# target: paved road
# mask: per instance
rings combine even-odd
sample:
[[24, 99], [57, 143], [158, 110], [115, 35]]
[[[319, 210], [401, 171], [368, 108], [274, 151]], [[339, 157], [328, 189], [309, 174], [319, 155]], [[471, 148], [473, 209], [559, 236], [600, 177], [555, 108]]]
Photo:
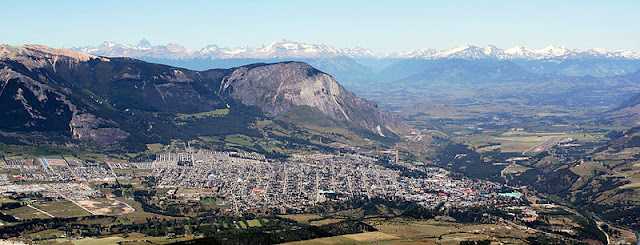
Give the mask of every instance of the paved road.
[[557, 137], [553, 137], [550, 139], [538, 145], [532, 147], [522, 153], [523, 154], [525, 154], [531, 151], [537, 150], [539, 151], [543, 151], [548, 149], [552, 147], [560, 142], [565, 139], [566, 135], [565, 136]]

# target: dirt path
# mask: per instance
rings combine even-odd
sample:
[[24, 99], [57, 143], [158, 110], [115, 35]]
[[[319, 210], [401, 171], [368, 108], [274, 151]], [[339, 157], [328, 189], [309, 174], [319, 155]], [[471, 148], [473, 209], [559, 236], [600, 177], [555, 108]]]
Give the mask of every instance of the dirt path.
[[56, 217], [47, 212], [43, 210], [37, 208], [29, 204], [27, 206], [33, 209], [46, 215], [52, 218], [54, 218]]

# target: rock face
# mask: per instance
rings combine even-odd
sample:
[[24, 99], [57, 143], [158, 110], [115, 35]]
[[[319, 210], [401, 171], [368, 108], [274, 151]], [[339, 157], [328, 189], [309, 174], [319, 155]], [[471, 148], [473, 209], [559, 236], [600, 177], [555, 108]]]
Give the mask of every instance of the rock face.
[[[16, 47], [0, 45], [0, 116], [8, 119], [0, 123], [0, 131], [10, 132], [49, 131], [66, 131], [76, 139], [97, 141], [104, 144], [116, 143], [132, 135], [147, 133], [151, 138], [154, 134], [151, 128], [166, 122], [153, 119], [155, 114], [172, 115], [179, 113], [189, 114], [211, 111], [232, 106], [232, 110], [246, 110], [252, 106], [260, 108], [266, 117], [277, 117], [304, 106], [315, 108], [331, 119], [363, 127], [382, 136], [394, 135], [407, 127], [386, 111], [378, 110], [375, 103], [365, 100], [346, 90], [329, 75], [301, 62], [290, 62], [270, 64], [257, 64], [231, 69], [216, 69], [199, 72], [125, 58], [105, 58], [63, 49], [57, 49], [35, 45]], [[179, 135], [178, 129], [172, 137]]]
[[221, 94], [230, 96], [246, 105], [254, 105], [259, 107], [270, 116], [279, 116], [291, 111], [294, 106], [307, 106], [316, 108], [328, 117], [341, 121], [351, 122], [364, 127], [382, 136], [391, 132], [397, 134], [396, 130], [403, 128], [403, 124], [386, 111], [378, 110], [376, 104], [356, 96], [354, 93], [348, 91], [334, 80], [331, 76], [316, 69], [305, 63], [297, 62], [284, 62], [273, 64], [255, 65], [237, 68], [222, 80], [219, 90]]
[[108, 62], [108, 59], [63, 49], [56, 49], [38, 45], [31, 45], [16, 47], [2, 45], [0, 49], [0, 105], [0, 117], [5, 118], [0, 125], [0, 130], [25, 132], [34, 131], [66, 131], [71, 132], [73, 138], [97, 140], [101, 143], [115, 143], [130, 135], [117, 127], [114, 127], [115, 122], [103, 119], [86, 112], [92, 109], [88, 106], [77, 102], [71, 88], [65, 87], [66, 80], [59, 77], [69, 70], [79, 69], [78, 66], [91, 60]]
[[36, 130], [59, 129], [69, 128], [66, 122], [71, 119], [75, 106], [68, 99], [68, 95], [63, 91], [59, 91], [47, 84], [20, 73], [8, 67], [3, 67], [0, 71], [0, 105], [2, 105], [2, 112], [0, 115], [3, 119], [3, 123], [0, 124], [0, 128], [16, 130]]

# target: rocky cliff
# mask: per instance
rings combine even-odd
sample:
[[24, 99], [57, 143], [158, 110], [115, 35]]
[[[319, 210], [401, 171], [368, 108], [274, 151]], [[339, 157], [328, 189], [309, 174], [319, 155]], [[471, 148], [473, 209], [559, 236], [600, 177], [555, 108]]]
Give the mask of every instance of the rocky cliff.
[[305, 63], [297, 62], [282, 62], [284, 63], [254, 65], [237, 68], [222, 80], [219, 90], [221, 94], [230, 96], [246, 105], [254, 105], [259, 107], [270, 116], [280, 116], [290, 111], [296, 106], [308, 106], [317, 109], [330, 118], [353, 123], [364, 127], [382, 136], [391, 133], [396, 134], [398, 130], [405, 130], [404, 125], [387, 111], [378, 110], [375, 103], [358, 97], [353, 93], [348, 91], [334, 80], [331, 76], [320, 71]]

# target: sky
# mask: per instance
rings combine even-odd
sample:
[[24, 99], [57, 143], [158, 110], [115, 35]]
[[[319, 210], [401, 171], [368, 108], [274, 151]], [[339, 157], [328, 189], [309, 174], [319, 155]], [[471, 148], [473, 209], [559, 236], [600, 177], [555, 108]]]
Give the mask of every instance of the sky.
[[382, 52], [401, 52], [428, 47], [440, 50], [467, 44], [479, 46], [493, 45], [506, 49], [517, 45], [537, 49], [553, 44], [581, 49], [602, 48], [612, 51], [623, 49], [640, 52], [640, 1], [548, 0], [525, 1], [521, 0], [427, 1], [324, 0], [318, 1], [245, 0], [231, 1], [166, 1], [162, 0], [144, 1], [125, 0], [91, 1], [39, 0], [3, 1], [1, 8], [3, 23], [0, 33], [0, 43], [12, 45], [35, 44], [66, 48], [82, 46], [94, 46], [106, 41], [134, 45], [144, 38], [155, 44], [177, 43], [191, 49], [199, 49], [212, 44], [224, 47], [252, 46], [257, 47], [279, 40], [331, 45], [339, 48], [360, 47]]

